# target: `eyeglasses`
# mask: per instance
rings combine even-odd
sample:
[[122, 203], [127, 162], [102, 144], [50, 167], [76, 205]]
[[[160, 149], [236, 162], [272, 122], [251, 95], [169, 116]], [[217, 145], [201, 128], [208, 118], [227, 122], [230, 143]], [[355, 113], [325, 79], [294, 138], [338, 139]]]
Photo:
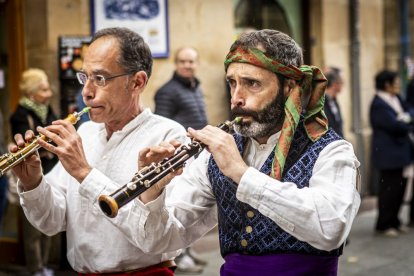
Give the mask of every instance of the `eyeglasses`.
[[77, 72], [76, 75], [78, 80], [80, 84], [85, 85], [88, 79], [92, 81], [96, 86], [103, 87], [106, 85], [106, 81], [119, 77], [127, 75], [132, 74], [131, 72], [113, 76], [105, 77], [102, 75], [93, 75], [89, 76], [86, 74], [82, 72]]

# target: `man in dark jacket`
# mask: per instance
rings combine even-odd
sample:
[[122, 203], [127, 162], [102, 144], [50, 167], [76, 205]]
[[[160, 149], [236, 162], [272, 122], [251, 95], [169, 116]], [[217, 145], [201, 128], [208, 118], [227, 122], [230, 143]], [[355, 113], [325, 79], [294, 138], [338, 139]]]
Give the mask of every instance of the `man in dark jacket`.
[[[175, 52], [175, 71], [171, 79], [166, 83], [156, 92], [155, 99], [155, 111], [154, 113], [174, 120], [183, 125], [186, 129], [189, 127], [196, 129], [201, 129], [207, 125], [207, 119], [203, 94], [200, 86], [200, 82], [195, 76], [198, 65], [199, 58], [197, 50], [191, 47], [182, 47]], [[197, 257], [190, 247], [183, 250], [182, 254], [176, 258], [177, 272], [190, 273], [201, 273], [205, 264], [205, 261]]]
[[200, 129], [207, 125], [207, 119], [204, 100], [203, 93], [200, 87], [200, 81], [195, 77], [195, 73], [198, 66], [198, 53], [193, 47], [185, 47], [178, 49], [175, 55], [175, 64], [176, 68], [172, 78], [157, 91], [155, 97], [155, 111], [154, 113], [174, 120], [181, 124], [186, 128], [191, 127], [195, 129]]
[[324, 73], [328, 81], [327, 87], [325, 91], [325, 99], [324, 110], [326, 115], [328, 119], [329, 126], [333, 128], [337, 134], [344, 138], [343, 131], [343, 123], [340, 108], [337, 101], [337, 95], [341, 92], [343, 84], [343, 78], [340, 69], [335, 67], [329, 67]]

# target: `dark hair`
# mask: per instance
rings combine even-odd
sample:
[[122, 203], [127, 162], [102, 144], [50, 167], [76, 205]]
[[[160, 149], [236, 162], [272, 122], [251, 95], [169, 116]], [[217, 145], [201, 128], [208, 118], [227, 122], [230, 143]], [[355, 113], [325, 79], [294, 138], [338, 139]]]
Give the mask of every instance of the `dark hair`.
[[385, 90], [386, 87], [385, 87], [387, 83], [390, 85], [392, 85], [398, 76], [396, 72], [387, 70], [384, 70], [380, 72], [375, 76], [375, 88], [378, 90]]
[[332, 85], [333, 83], [339, 80], [340, 80], [341, 76], [340, 75], [341, 71], [342, 70], [336, 67], [328, 67], [328, 68], [325, 73], [325, 77], [327, 78], [328, 84], [327, 82], [327, 87], [333, 86]]
[[119, 42], [120, 48], [120, 54], [118, 62], [120, 66], [124, 68], [128, 72], [135, 72], [142, 71], [146, 72], [149, 80], [152, 72], [152, 62], [153, 64], [152, 55], [149, 46], [145, 42], [141, 36], [135, 32], [127, 28], [114, 27], [116, 28], [108, 28], [102, 29], [96, 32], [92, 39], [91, 43], [102, 37], [107, 36], [114, 37]]
[[285, 65], [293, 65], [297, 67], [301, 66], [303, 63], [303, 55], [301, 47], [289, 36], [286, 34], [276, 30], [266, 29], [254, 31], [244, 33], [231, 45], [230, 52], [234, 50], [238, 47], [241, 47], [242, 49], [255, 48], [263, 48], [264, 52], [273, 59], [277, 60]]

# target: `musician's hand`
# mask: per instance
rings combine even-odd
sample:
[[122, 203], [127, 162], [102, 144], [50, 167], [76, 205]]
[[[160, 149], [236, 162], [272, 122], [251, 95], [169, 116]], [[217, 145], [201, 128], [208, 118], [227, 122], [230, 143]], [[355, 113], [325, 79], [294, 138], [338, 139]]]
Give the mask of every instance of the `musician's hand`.
[[206, 145], [208, 150], [213, 156], [215, 161], [223, 174], [229, 177], [238, 184], [241, 178], [245, 172], [248, 168], [247, 164], [243, 160], [239, 152], [236, 144], [234, 140], [233, 136], [219, 129], [219, 128], [208, 125], [201, 130], [195, 130], [191, 128], [187, 129], [190, 136]]
[[58, 120], [51, 123], [53, 124], [44, 128], [38, 126], [37, 131], [42, 134], [43, 134], [54, 142], [56, 146], [44, 141], [39, 141], [39, 145], [52, 153], [57, 155], [62, 165], [68, 173], [76, 179], [80, 184], [85, 179], [92, 169], [88, 163], [83, 149], [82, 140], [76, 131], [75, 127], [69, 122], [65, 120]]
[[[24, 159], [24, 161], [15, 166], [12, 170], [15, 175], [19, 178], [22, 185], [25, 191], [31, 190], [35, 188], [40, 184], [42, 176], [42, 170], [40, 158], [36, 150], [36, 152], [29, 156]], [[9, 151], [13, 153], [17, 152], [21, 148], [25, 147], [25, 142], [31, 142], [35, 137], [33, 131], [30, 130], [26, 131], [24, 140], [22, 134], [15, 134], [14, 139], [16, 144], [9, 144]]]
[[177, 148], [181, 145], [179, 141], [175, 140], [173, 140], [169, 142], [165, 141], [159, 144], [158, 146], [148, 147], [143, 148], [139, 153], [138, 165], [139, 169], [141, 169], [151, 164], [152, 163], [157, 163], [161, 161], [165, 158], [172, 156], [175, 152]]
[[[153, 163], [157, 163], [161, 161], [165, 158], [170, 157], [174, 154], [176, 150], [181, 144], [177, 140], [173, 140], [169, 142], [163, 142], [158, 146], [144, 148], [140, 151], [139, 155], [138, 164], [139, 170]], [[139, 196], [140, 200], [145, 204], [156, 199], [162, 192], [165, 186], [177, 175], [181, 174], [183, 169], [181, 168], [169, 174]]]

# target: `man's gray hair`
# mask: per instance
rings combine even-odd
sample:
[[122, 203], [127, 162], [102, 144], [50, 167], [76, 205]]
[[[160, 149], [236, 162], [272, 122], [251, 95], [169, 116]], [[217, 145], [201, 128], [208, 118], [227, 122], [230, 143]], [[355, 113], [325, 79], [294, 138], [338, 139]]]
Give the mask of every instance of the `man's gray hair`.
[[96, 32], [92, 39], [91, 43], [100, 38], [106, 36], [115, 37], [119, 43], [120, 47], [120, 56], [118, 61], [117, 61], [120, 66], [124, 68], [126, 72], [134, 73], [140, 71], [145, 71], [149, 79], [152, 72], [152, 63], [153, 65], [152, 55], [149, 46], [145, 42], [141, 36], [135, 32], [127, 28], [115, 27], [117, 28], [108, 28], [102, 29]]
[[297, 67], [301, 66], [303, 63], [303, 53], [301, 47], [289, 36], [279, 31], [275, 30], [267, 29], [262, 30], [254, 31], [244, 33], [231, 45], [230, 52], [234, 50], [238, 47], [245, 49], [250, 48], [258, 48], [263, 51], [269, 56], [285, 65], [293, 65]]
[[336, 81], [341, 80], [341, 69], [336, 67], [328, 67], [328, 68], [324, 70], [324, 74], [327, 80], [328, 80], [327, 87], [328, 88], [332, 86]]

